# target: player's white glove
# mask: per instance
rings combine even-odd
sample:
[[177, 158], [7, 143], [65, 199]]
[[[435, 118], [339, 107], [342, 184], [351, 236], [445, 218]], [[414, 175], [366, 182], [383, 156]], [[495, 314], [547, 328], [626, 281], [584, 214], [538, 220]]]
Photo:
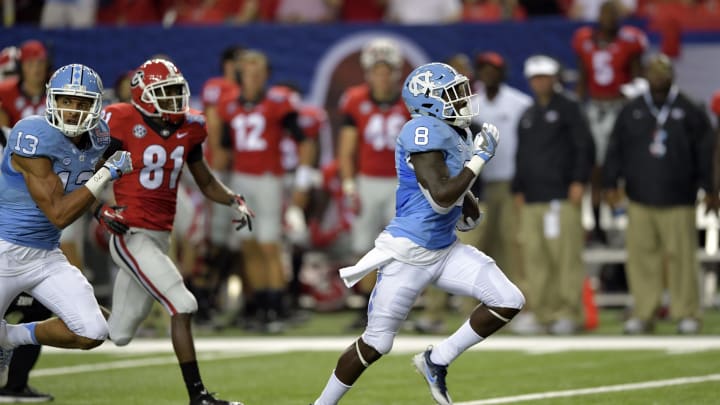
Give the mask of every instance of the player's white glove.
[[284, 216], [284, 221], [287, 228], [287, 234], [288, 240], [295, 244], [300, 245], [307, 241], [309, 233], [308, 232], [308, 228], [303, 210], [299, 207], [295, 205], [291, 205], [286, 208]]
[[478, 214], [477, 218], [473, 218], [463, 212], [460, 217], [456, 223], [456, 229], [461, 232], [466, 232], [474, 229], [482, 222], [484, 215], [480, 208], [479, 204], [479, 200], [473, 196], [473, 200], [474, 200], [477, 207]]
[[233, 219], [232, 222], [236, 224], [236, 231], [242, 228], [247, 225], [249, 230], [252, 231], [252, 223], [251, 218], [253, 218], [255, 214], [247, 205], [242, 195], [235, 194], [230, 202], [230, 206], [237, 211], [240, 216], [240, 218]]
[[496, 149], [499, 143], [499, 130], [493, 124], [483, 123], [481, 130], [478, 134], [475, 135], [473, 145], [473, 153], [478, 156], [486, 162], [490, 160], [495, 154]]
[[111, 180], [116, 180], [122, 176], [123, 174], [131, 172], [133, 168], [132, 166], [131, 153], [127, 151], [116, 151], [110, 158], [106, 160], [103, 166], [109, 170], [111, 176]]

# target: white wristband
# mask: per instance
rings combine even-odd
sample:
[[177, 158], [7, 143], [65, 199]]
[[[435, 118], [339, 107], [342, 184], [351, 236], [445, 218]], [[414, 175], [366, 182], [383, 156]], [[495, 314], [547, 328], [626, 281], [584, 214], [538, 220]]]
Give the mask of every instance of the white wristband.
[[295, 188], [301, 191], [305, 191], [312, 187], [315, 182], [316, 176], [315, 174], [316, 170], [309, 166], [305, 165], [301, 165], [297, 167], [295, 175]]
[[483, 167], [486, 162], [483, 159], [476, 155], [474, 155], [471, 159], [465, 166], [473, 172], [475, 176], [479, 175]]
[[343, 194], [348, 195], [352, 195], [356, 193], [356, 185], [354, 180], [352, 179], [346, 179], [342, 181], [342, 188]]
[[101, 167], [84, 185], [97, 199], [103, 190], [105, 186], [111, 179], [111, 174], [109, 170], [105, 167]]

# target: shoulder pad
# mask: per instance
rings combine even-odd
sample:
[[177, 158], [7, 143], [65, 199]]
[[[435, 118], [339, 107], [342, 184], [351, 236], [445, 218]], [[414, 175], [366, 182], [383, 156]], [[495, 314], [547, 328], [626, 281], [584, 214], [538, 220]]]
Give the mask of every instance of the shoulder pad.
[[19, 121], [12, 129], [8, 138], [8, 148], [12, 147], [12, 153], [25, 157], [52, 156], [58, 142], [66, 136], [48, 124], [42, 116], [30, 116]]
[[190, 124], [195, 123], [200, 124], [198, 125], [204, 126], [205, 124], [205, 116], [202, 114], [198, 112], [188, 112], [186, 115], [186, 123]]

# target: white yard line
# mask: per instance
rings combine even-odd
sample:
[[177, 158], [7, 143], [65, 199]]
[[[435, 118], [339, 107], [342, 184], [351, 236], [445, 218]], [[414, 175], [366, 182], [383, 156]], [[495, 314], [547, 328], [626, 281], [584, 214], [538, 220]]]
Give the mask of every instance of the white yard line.
[[[712, 350], [720, 350], [720, 338], [708, 336], [691, 337], [671, 336], [630, 337], [621, 336], [594, 337], [558, 337], [550, 336], [532, 337], [496, 336], [475, 346], [470, 350], [489, 351], [521, 351], [533, 353], [563, 352], [570, 351], [621, 350], [660, 350], [672, 353], [679, 353]], [[355, 340], [356, 336], [339, 337], [267, 337], [199, 338], [195, 340], [196, 349], [199, 353], [216, 351], [255, 354], [278, 353], [293, 351], [342, 351]], [[127, 346], [117, 347], [108, 342], [90, 352], [123, 355], [149, 353], [172, 353], [171, 339], [136, 339]], [[433, 336], [400, 336], [395, 339], [392, 353], [401, 354], [413, 353], [424, 350], [428, 345], [439, 343], [443, 337]], [[43, 353], [68, 353], [68, 350], [45, 347]]]
[[[672, 354], [708, 350], [720, 350], [720, 340], [715, 337], [677, 337], [673, 336], [651, 337], [513, 337], [499, 336], [475, 346], [470, 350], [499, 351], [522, 351], [532, 353], [540, 353], [568, 351], [619, 350], [662, 350]], [[340, 351], [346, 348], [356, 337], [309, 337], [305, 338], [275, 337], [200, 338], [196, 340], [196, 349], [201, 353], [198, 357], [201, 361], [224, 360], [250, 356], [297, 351]], [[91, 352], [78, 352], [74, 353], [100, 353], [131, 356], [141, 354], [158, 353], [162, 356], [133, 359], [126, 359], [89, 364], [32, 370], [31, 377], [42, 377], [175, 364], [177, 360], [174, 355], [165, 355], [172, 353], [172, 346], [169, 339], [156, 340], [138, 339], [125, 347], [116, 347], [109, 342]], [[645, 389], [700, 383], [720, 380], [720, 373], [702, 376], [688, 377], [558, 391], [550, 391], [456, 403], [458, 405], [479, 405], [500, 404]], [[437, 344], [443, 338], [423, 336], [397, 337], [393, 349], [394, 354], [404, 354], [422, 351], [430, 344]], [[65, 350], [46, 348], [44, 356], [69, 352]]]
[[714, 381], [720, 381], [720, 374], [710, 374], [710, 375], [659, 380], [625, 384], [612, 385], [560, 391], [552, 391], [535, 393], [515, 396], [501, 397], [489, 399], [454, 403], [457, 405], [480, 405], [503, 404], [557, 398], [573, 397], [587, 395], [615, 392], [637, 390], [700, 383]]
[[[50, 368], [45, 368], [33, 370], [30, 375], [33, 377], [41, 377], [62, 375], [84, 373], [111, 370], [137, 368], [151, 366], [177, 364], [176, 356], [172, 356], [166, 356], [126, 360], [121, 360], [88, 364]], [[198, 360], [205, 361], [232, 359], [251, 356], [249, 353], [234, 353], [230, 354], [212, 353], [207, 354], [202, 354], [198, 355]]]

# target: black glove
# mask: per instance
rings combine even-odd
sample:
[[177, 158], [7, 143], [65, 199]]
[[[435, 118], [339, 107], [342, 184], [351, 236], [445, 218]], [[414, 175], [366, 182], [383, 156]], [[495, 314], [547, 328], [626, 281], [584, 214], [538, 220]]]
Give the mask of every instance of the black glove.
[[94, 213], [94, 216], [101, 225], [109, 232], [116, 235], [124, 235], [129, 229], [128, 225], [124, 223], [125, 220], [121, 213], [126, 208], [119, 206], [110, 206], [106, 204], [99, 204]]

